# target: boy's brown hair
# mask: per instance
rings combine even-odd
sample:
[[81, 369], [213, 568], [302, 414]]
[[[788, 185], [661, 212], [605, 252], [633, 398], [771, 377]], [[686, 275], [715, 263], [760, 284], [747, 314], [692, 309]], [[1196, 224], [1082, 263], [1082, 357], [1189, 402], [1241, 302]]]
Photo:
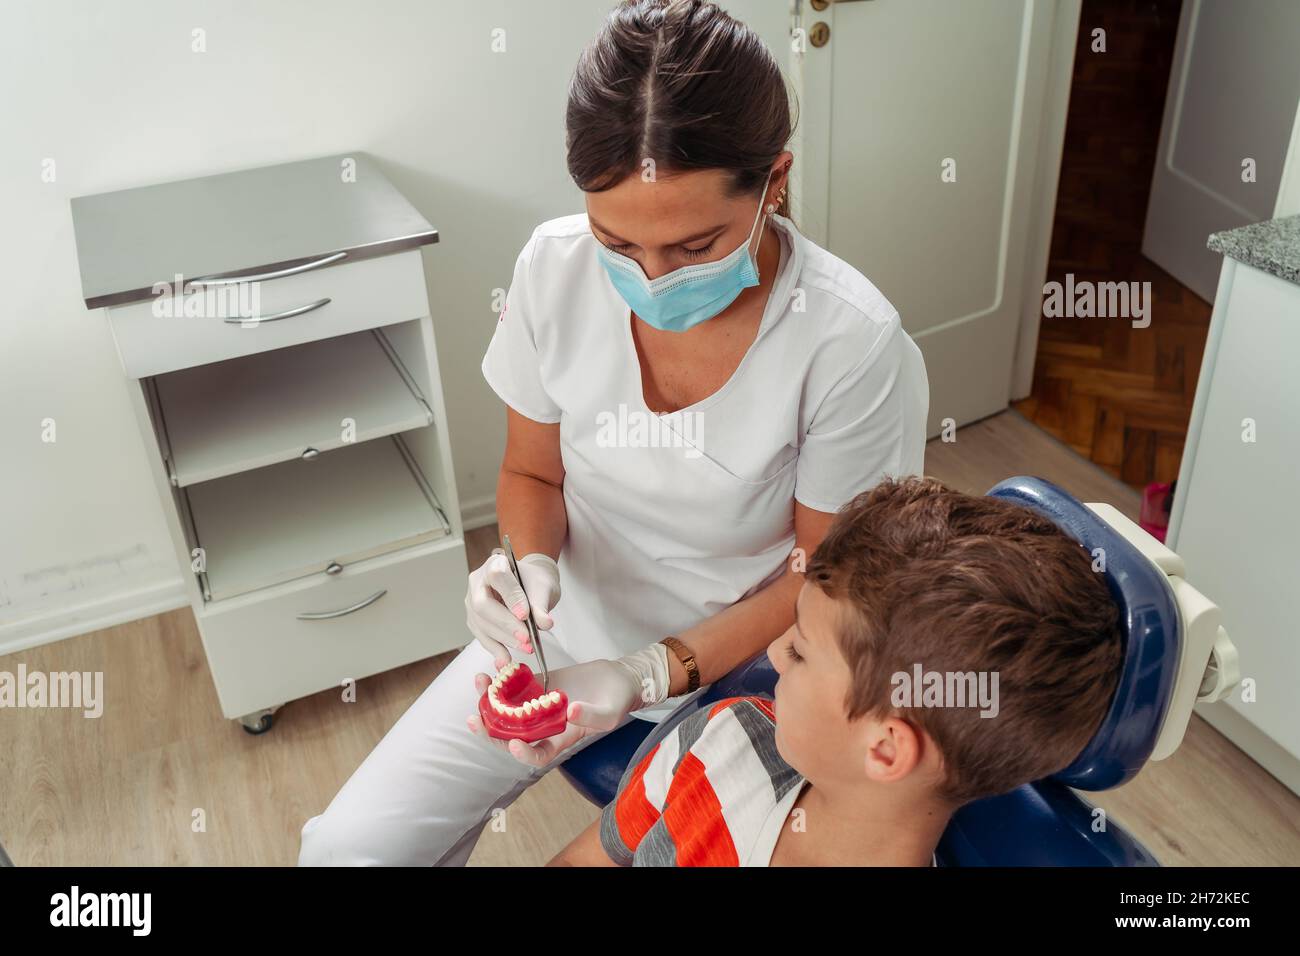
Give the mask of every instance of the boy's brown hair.
[[[944, 779], [937, 795], [955, 805], [1004, 792], [1067, 767], [1089, 742], [1107, 711], [1118, 679], [1123, 647], [1118, 608], [1084, 548], [1046, 518], [1022, 506], [998, 499], [961, 494], [932, 479], [887, 480], [845, 504], [809, 561], [804, 575], [838, 603], [840, 648], [853, 676], [846, 707], [850, 719], [896, 713], [925, 731], [943, 754]], [[917, 663], [926, 671], [998, 673], [999, 710], [995, 717], [982, 718], [978, 707], [894, 707], [891, 697], [893, 674], [912, 674]]]

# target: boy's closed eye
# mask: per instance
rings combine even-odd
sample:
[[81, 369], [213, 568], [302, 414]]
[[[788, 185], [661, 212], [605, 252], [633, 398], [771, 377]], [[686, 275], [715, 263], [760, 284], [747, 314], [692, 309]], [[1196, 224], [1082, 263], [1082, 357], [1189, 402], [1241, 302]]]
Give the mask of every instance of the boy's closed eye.
[[802, 642], [807, 650], [808, 639], [801, 625], [798, 600], [796, 600], [794, 611], [794, 619], [793, 632], [786, 647], [786, 653], [788, 658], [793, 661], [798, 662], [805, 660], [805, 656], [795, 645], [796, 641]]

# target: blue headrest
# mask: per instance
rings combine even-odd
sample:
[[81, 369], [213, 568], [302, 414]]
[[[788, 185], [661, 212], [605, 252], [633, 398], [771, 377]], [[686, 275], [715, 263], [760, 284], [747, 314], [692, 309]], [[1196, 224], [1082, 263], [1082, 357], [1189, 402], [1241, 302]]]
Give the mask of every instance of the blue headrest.
[[1091, 741], [1069, 766], [1051, 778], [1073, 788], [1094, 791], [1115, 787], [1130, 780], [1143, 766], [1154, 749], [1164, 715], [1169, 708], [1179, 664], [1179, 617], [1172, 589], [1163, 571], [1100, 517], [1060, 487], [1040, 478], [1014, 477], [997, 484], [987, 495], [1018, 503], [1046, 516], [1095, 556], [1104, 555], [1106, 584], [1120, 611], [1125, 648], [1122, 671], [1109, 710]]

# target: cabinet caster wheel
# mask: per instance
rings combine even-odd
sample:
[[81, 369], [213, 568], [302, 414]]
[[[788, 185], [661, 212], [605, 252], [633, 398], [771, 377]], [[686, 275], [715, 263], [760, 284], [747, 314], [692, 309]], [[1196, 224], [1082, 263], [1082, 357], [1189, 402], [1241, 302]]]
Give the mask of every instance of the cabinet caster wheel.
[[262, 735], [272, 728], [274, 720], [273, 716], [278, 707], [255, 712], [238, 718], [243, 730], [252, 735]]
[[270, 730], [273, 724], [273, 717], [269, 714], [265, 714], [256, 720], [256, 722], [246, 719], [241, 719], [241, 725], [245, 731], [251, 735], [260, 735]]

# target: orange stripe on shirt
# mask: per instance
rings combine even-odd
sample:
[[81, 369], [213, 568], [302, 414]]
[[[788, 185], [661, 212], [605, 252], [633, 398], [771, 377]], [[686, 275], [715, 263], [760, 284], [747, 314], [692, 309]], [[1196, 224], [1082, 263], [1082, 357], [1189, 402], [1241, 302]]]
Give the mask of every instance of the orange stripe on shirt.
[[705, 773], [705, 766], [694, 753], [688, 752], [679, 764], [668, 792], [663, 820], [676, 848], [677, 866], [739, 866], [738, 855], [723, 816], [721, 804]]
[[659, 750], [657, 745], [640, 762], [617, 799], [615, 818], [621, 840], [629, 850], [635, 852], [645, 834], [661, 816], [658, 810], [648, 799], [644, 784], [644, 776], [647, 768]]

